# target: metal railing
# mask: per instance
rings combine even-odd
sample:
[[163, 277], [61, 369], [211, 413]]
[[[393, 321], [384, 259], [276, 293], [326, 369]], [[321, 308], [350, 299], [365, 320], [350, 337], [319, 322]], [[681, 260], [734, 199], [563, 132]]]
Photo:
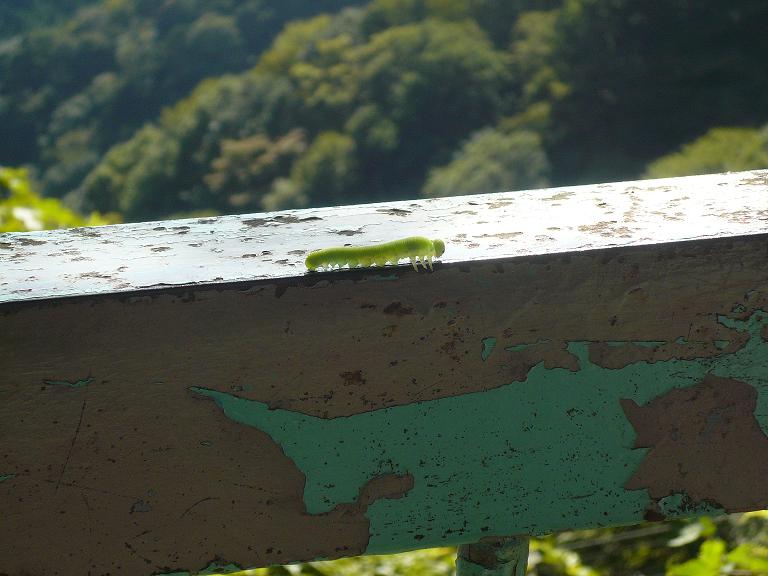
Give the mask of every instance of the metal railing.
[[[381, 204], [0, 235], [0, 573], [157, 574], [201, 570], [215, 557], [246, 567], [458, 544], [461, 574], [523, 574], [527, 536], [569, 529], [627, 524], [696, 514], [756, 510], [768, 506], [768, 172], [760, 171]], [[393, 240], [410, 234], [443, 239], [447, 250], [432, 272], [404, 265], [308, 273], [302, 261], [312, 248]]]

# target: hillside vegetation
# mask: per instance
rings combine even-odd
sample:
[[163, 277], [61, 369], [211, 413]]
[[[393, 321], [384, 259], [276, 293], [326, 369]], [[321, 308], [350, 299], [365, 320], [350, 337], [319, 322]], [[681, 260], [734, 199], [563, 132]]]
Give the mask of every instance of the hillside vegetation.
[[[9, 3], [0, 8], [0, 19], [5, 28], [19, 32], [0, 41], [0, 163], [8, 165], [29, 164], [35, 166], [45, 194], [61, 196], [77, 188], [113, 145], [133, 137], [144, 123], [158, 119], [162, 109], [184, 97], [204, 78], [249, 69], [287, 21], [353, 4], [352, 0], [284, 0], [274, 5], [261, 0], [69, 0], [63, 1], [39, 0], [27, 3]], [[62, 13], [67, 6], [71, 12], [65, 20]], [[11, 8], [11, 4], [22, 4], [22, 8]], [[56, 20], [57, 25], [41, 25]]]
[[129, 221], [202, 211], [224, 213], [471, 193], [765, 166], [768, 148], [762, 127], [768, 120], [768, 79], [763, 62], [768, 43], [761, 24], [768, 20], [768, 4], [759, 0], [736, 0], [726, 7], [717, 0], [408, 0], [280, 2], [216, 0], [106, 0], [90, 3], [62, 23], [34, 28], [4, 41], [0, 50], [0, 120], [7, 136], [0, 140], [0, 164], [33, 166], [44, 195], [61, 197], [81, 211], [119, 212]]

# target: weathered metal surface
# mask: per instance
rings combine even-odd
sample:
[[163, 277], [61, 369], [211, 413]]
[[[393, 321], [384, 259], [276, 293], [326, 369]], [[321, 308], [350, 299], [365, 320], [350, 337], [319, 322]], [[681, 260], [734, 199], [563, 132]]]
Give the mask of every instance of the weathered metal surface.
[[0, 302], [128, 291], [184, 285], [289, 278], [305, 273], [304, 256], [311, 250], [329, 246], [376, 243], [414, 235], [444, 239], [449, 245], [442, 262], [462, 262], [666, 242], [762, 233], [768, 224], [768, 202], [765, 194], [768, 170], [659, 180], [615, 183], [530, 191], [257, 214], [6, 235], [0, 235]]
[[[201, 569], [217, 558], [245, 566], [401, 550], [582, 527], [632, 523], [694, 513], [750, 510], [768, 506], [768, 236], [759, 229], [762, 208], [753, 205], [752, 215], [715, 219], [748, 235], [604, 248], [551, 254], [534, 238], [539, 254], [490, 260], [450, 261], [428, 274], [405, 267], [316, 274], [56, 299], [35, 290], [0, 306], [0, 574], [146, 574]], [[759, 175], [752, 175], [749, 197], [758, 202]], [[475, 228], [449, 224], [441, 224], [471, 238]], [[720, 191], [731, 200], [740, 193], [738, 185]], [[744, 174], [717, 178], [745, 182]], [[0, 238], [16, 248], [18, 236]], [[589, 205], [594, 191], [582, 189]], [[360, 225], [340, 219], [338, 227]]]

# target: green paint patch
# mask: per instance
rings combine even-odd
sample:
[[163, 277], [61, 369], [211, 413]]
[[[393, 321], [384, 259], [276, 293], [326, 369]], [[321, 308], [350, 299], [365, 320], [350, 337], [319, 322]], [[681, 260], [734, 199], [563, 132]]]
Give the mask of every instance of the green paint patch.
[[87, 385], [92, 383], [94, 379], [92, 376], [87, 378], [81, 379], [74, 382], [63, 380], [46, 380], [43, 382], [47, 385], [63, 386], [67, 386], [75, 388], [83, 387]]
[[[717, 315], [717, 321], [724, 326], [738, 331], [743, 332], [749, 330], [745, 322], [745, 321], [734, 319], [724, 315]], [[758, 321], [762, 318], [762, 314], [758, 315], [757, 311], [751, 318]]]
[[482, 339], [482, 344], [481, 357], [484, 362], [488, 359], [496, 345], [497, 339], [493, 337], [487, 337]]
[[715, 506], [707, 502], [694, 502], [687, 494], [676, 493], [661, 499], [658, 503], [659, 509], [663, 515], [668, 517], [681, 516], [696, 516], [711, 515], [715, 516], [723, 514], [723, 509]]
[[523, 351], [530, 347], [541, 343], [545, 343], [550, 341], [545, 339], [546, 340], [538, 340], [534, 342], [526, 343], [522, 343], [509, 346], [504, 348], [507, 351], [514, 352], [518, 352]]
[[203, 572], [197, 573], [197, 576], [211, 575], [218, 574], [225, 574], [244, 570], [241, 566], [233, 563], [213, 563], [206, 568]]
[[606, 341], [605, 343], [610, 347], [623, 347], [631, 344], [632, 345], [647, 348], [656, 348], [666, 344], [666, 341]]
[[394, 281], [399, 280], [399, 277], [395, 274], [391, 274], [389, 275], [373, 275], [369, 277], [370, 280], [375, 281]]
[[226, 563], [214, 562], [210, 564], [201, 572], [179, 571], [155, 573], [151, 576], [210, 576], [222, 574], [229, 574], [235, 572], [239, 572], [243, 570], [241, 566], [231, 563]]
[[726, 348], [730, 343], [730, 341], [726, 340], [716, 340], [715, 339], [714, 344], [717, 348], [721, 350]]
[[666, 344], [666, 341], [632, 341], [632, 344], [638, 346], [646, 348], [656, 348]]
[[[765, 433], [768, 427], [768, 347], [761, 337], [764, 314], [756, 313], [747, 321], [727, 320], [733, 328], [750, 333], [746, 344], [734, 353], [714, 357], [637, 362], [620, 369], [606, 369], [589, 361], [589, 341], [568, 342], [567, 350], [579, 360], [579, 371], [545, 367], [543, 361], [530, 369], [526, 379], [486, 391], [386, 408], [345, 417], [321, 418], [281, 409], [271, 410], [267, 404], [200, 387], [189, 389], [213, 400], [229, 419], [267, 433], [306, 477], [303, 499], [309, 514], [322, 514], [343, 503], [355, 502], [361, 488], [373, 478], [387, 474], [412, 474], [415, 486], [400, 499], [380, 499], [369, 505], [370, 539], [366, 553], [387, 553], [415, 548], [471, 542], [493, 534], [539, 534], [575, 528], [619, 525], [642, 521], [645, 511], [658, 505], [671, 516], [691, 513], [683, 495], [653, 503], [646, 490], [628, 490], [624, 487], [648, 452], [647, 448], [633, 449], [636, 433], [620, 406], [620, 399], [630, 399], [641, 405], [674, 389], [696, 385], [708, 374], [741, 380], [759, 391], [755, 415]], [[525, 349], [530, 343], [505, 348], [512, 351]], [[418, 529], [419, 540], [402, 526]]]
[[688, 343], [688, 341], [685, 337], [681, 336], [675, 340], [676, 345], [677, 344], [684, 345]]
[[6, 475], [0, 475], [0, 483], [2, 483], [11, 479], [15, 477], [15, 475], [13, 474], [10, 474]]

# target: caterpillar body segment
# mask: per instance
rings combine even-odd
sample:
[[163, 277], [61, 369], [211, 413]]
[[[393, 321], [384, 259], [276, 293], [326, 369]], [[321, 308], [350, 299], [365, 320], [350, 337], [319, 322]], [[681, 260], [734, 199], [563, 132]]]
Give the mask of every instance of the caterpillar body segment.
[[445, 246], [443, 241], [438, 239], [434, 240], [418, 236], [415, 236], [376, 245], [356, 247], [348, 246], [322, 249], [311, 252], [306, 258], [305, 263], [309, 271], [315, 271], [320, 268], [327, 270], [347, 265], [351, 268], [357, 267], [382, 266], [389, 264], [398, 264], [401, 259], [409, 259], [413, 266], [417, 271], [419, 261], [423, 268], [432, 270], [432, 259], [444, 254]]

